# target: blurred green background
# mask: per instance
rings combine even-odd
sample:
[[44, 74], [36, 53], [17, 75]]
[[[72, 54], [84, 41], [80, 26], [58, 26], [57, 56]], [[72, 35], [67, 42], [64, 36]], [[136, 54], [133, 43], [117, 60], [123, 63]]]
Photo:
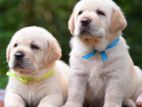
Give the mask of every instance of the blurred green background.
[[[69, 56], [68, 56], [70, 49], [69, 45], [69, 41], [71, 37], [69, 32], [67, 28], [67, 23], [73, 7], [74, 5], [78, 0], [9, 0], [0, 0], [0, 88], [4, 88], [7, 82], [7, 78], [5, 75], [8, 69], [5, 57], [5, 51], [9, 41], [12, 35], [18, 30], [23, 27], [32, 25], [36, 25], [44, 27], [50, 31], [58, 40], [61, 45], [62, 49], [63, 55], [62, 59], [68, 63], [68, 60]], [[130, 49], [130, 53], [134, 61], [134, 63], [142, 67], [142, 11], [141, 13], [142, 7], [142, 0], [115, 0], [121, 7], [124, 12], [128, 22], [128, 26], [126, 30], [125, 29], [124, 34], [123, 34], [131, 48]]]

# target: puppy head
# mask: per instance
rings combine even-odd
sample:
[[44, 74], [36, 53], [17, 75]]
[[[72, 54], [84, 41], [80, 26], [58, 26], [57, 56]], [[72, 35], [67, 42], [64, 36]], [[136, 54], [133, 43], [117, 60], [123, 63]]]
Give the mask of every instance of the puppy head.
[[123, 14], [119, 7], [111, 0], [82, 0], [78, 2], [74, 8], [73, 12], [69, 20], [69, 29], [72, 34], [73, 35], [78, 37], [82, 39], [87, 41], [90, 40], [96, 40], [94, 41], [100, 40], [106, 38], [111, 38], [113, 39], [120, 34], [121, 31], [126, 27], [127, 23]]
[[7, 52], [6, 53], [7, 57], [7, 61], [10, 69], [12, 69], [15, 71], [22, 73], [31, 73], [51, 64], [61, 57], [61, 50], [58, 43], [54, 37], [47, 31], [44, 29], [40, 27], [37, 27], [33, 26], [31, 27], [26, 27], [16, 32], [12, 38], [7, 48]]

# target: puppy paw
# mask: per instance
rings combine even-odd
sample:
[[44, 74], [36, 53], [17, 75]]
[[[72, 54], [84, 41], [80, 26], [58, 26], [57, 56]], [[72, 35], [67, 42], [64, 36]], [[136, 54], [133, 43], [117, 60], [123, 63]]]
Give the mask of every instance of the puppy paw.
[[129, 107], [136, 107], [136, 105], [134, 101], [130, 99], [126, 100], [123, 102], [123, 104], [124, 106]]
[[45, 102], [47, 103], [41, 103], [36, 107], [61, 107], [61, 105], [58, 105], [49, 103]]
[[112, 103], [107, 103], [106, 105], [105, 103], [103, 107], [121, 107], [121, 105], [120, 104]]
[[44, 105], [40, 105], [37, 107], [57, 107], [52, 105], [47, 104], [49, 105], [45, 104]]
[[26, 107], [24, 105], [18, 104], [5, 104], [5, 106], [3, 107]]
[[61, 107], [83, 107], [82, 104], [73, 102], [68, 102], [63, 106]]

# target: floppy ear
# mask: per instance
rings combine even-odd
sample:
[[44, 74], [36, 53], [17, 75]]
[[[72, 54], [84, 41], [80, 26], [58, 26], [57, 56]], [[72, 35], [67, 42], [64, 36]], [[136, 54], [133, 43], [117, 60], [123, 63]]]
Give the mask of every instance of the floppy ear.
[[8, 63], [10, 59], [10, 52], [11, 48], [10, 47], [10, 43], [7, 47], [6, 52], [6, 57]]
[[47, 45], [48, 45], [47, 50], [46, 56], [45, 60], [47, 61], [44, 61], [48, 64], [50, 64], [57, 60], [61, 58], [62, 54], [61, 53], [61, 49], [57, 41], [58, 40], [53, 39], [53, 40], [46, 41], [48, 42]]
[[70, 31], [73, 36], [74, 28], [75, 30], [74, 19], [74, 13], [72, 13], [68, 22], [68, 28]]
[[110, 32], [112, 33], [116, 33], [121, 31], [125, 29], [127, 25], [127, 22], [122, 12], [119, 8], [113, 8], [112, 11], [111, 21], [110, 28]]

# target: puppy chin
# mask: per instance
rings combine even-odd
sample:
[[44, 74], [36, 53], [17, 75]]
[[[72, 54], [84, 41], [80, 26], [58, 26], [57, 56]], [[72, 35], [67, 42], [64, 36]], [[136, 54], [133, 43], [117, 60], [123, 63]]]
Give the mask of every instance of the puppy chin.
[[83, 37], [83, 39], [85, 35], [85, 39], [87, 37], [89, 39], [95, 38], [93, 39], [97, 38], [96, 39], [100, 38], [100, 39], [104, 37], [106, 33], [104, 28], [94, 26], [84, 27], [80, 26], [76, 28], [74, 32], [74, 35], [80, 37], [80, 38]]
[[16, 73], [17, 72], [21, 74], [33, 74], [34, 72], [34, 71], [30, 69], [25, 69], [15, 68], [13, 69]]
[[76, 32], [75, 35], [76, 36], [80, 38], [80, 39], [87, 40], [91, 40], [89, 39], [93, 40], [97, 40], [101, 39], [105, 37], [105, 33], [103, 29], [99, 29], [101, 30], [96, 32], [94, 31], [80, 30], [78, 31], [80, 32]]
[[105, 37], [106, 33], [105, 34], [105, 29], [101, 28], [96, 29], [98, 30], [91, 29], [90, 31], [92, 36], [93, 35], [94, 38], [100, 38], [101, 39]]
[[8, 67], [18, 73], [23, 74], [31, 74], [35, 72], [36, 71], [35, 67], [34, 67], [30, 65], [31, 67], [26, 66], [22, 65], [17, 65], [14, 63], [9, 63], [8, 65], [10, 66]]

